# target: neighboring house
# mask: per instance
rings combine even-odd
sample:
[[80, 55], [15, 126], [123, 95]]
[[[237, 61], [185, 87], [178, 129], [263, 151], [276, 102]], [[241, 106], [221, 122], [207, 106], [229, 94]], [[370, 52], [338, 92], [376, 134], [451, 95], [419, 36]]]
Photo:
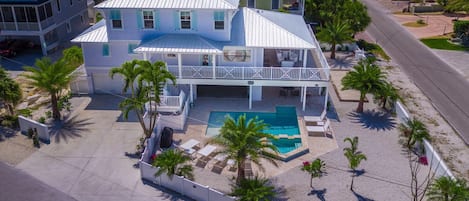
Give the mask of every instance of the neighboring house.
[[89, 21], [87, 11], [87, 0], [0, 0], [0, 37], [10, 39], [24, 39], [29, 40], [41, 47], [43, 55], [44, 55], [58, 47], [61, 42], [66, 42], [79, 34], [89, 26]]
[[[329, 67], [309, 26], [304, 23], [303, 16], [248, 8], [238, 8], [238, 1], [234, 0], [108, 0], [96, 6], [105, 18], [71, 41], [80, 44], [83, 48], [85, 76], [88, 80], [89, 93], [120, 93], [123, 85], [122, 78], [109, 78], [109, 70], [133, 59], [142, 59], [154, 62], [160, 60], [166, 62], [168, 70], [177, 77], [177, 87], [167, 86], [163, 96], [177, 96], [183, 90], [193, 103], [198, 95], [210, 93], [210, 86], [219, 86], [218, 93], [223, 93], [223, 86], [237, 87], [249, 100], [250, 108], [253, 101], [263, 100], [263, 87], [300, 87], [304, 107], [307, 87], [318, 87], [327, 89], [329, 81]], [[171, 98], [162, 98], [163, 101]]]
[[304, 13], [304, 6], [305, 0], [240, 0], [240, 6], [243, 7], [255, 8], [267, 10], [282, 10], [282, 11], [294, 14], [298, 14], [303, 15]]

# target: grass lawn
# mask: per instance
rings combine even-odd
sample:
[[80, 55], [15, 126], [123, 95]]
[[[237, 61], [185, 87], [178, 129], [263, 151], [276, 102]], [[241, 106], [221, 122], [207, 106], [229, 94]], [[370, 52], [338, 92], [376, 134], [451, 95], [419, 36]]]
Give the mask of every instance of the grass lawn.
[[443, 38], [439, 37], [441, 38], [428, 38], [420, 39], [421, 43], [422, 42], [429, 47], [435, 49], [449, 50], [460, 51], [469, 51], [469, 47], [464, 47], [464, 46], [451, 43], [448, 40], [448, 38]]
[[420, 27], [424, 27], [428, 25], [424, 23], [412, 22], [408, 22], [401, 25], [404, 25], [402, 26], [413, 27], [418, 28]]

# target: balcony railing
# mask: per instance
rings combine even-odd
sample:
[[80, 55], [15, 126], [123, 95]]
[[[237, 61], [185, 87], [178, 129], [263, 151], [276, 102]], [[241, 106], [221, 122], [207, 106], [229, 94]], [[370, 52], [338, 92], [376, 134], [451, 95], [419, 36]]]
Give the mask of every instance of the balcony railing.
[[[176, 112], [181, 111], [182, 108], [184, 103], [185, 97], [186, 96], [184, 92], [185, 91], [181, 91], [178, 96], [167, 96], [161, 95], [160, 98], [160, 103], [157, 108], [158, 113], [159, 112]], [[154, 111], [155, 107], [155, 105], [151, 105], [149, 102], [145, 104], [145, 107], [147, 111]]]
[[280, 80], [303, 81], [328, 81], [329, 69], [319, 68], [284, 67], [240, 67], [218, 66], [214, 68], [211, 66], [183, 66], [180, 72], [178, 66], [168, 66], [168, 70], [179, 79], [207, 79], [242, 80]]

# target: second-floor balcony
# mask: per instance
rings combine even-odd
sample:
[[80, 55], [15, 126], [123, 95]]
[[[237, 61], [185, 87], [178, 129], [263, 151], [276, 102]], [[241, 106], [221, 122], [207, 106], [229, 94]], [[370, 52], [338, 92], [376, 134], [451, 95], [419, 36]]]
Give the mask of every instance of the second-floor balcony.
[[168, 70], [179, 79], [208, 79], [231, 80], [256, 80], [289, 81], [329, 81], [329, 69], [323, 68], [314, 68], [292, 67], [243, 67], [221, 66], [183, 66], [180, 68], [177, 66], [168, 66]]

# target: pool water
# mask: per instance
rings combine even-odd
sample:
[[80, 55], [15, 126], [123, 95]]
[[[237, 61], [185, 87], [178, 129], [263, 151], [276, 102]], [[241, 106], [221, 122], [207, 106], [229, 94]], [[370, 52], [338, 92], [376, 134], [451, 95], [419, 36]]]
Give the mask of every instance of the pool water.
[[[210, 113], [206, 135], [210, 137], [218, 135], [219, 131], [223, 124], [227, 116], [229, 116], [236, 120], [237, 120], [240, 115], [246, 114], [246, 119], [248, 120], [255, 117], [259, 120], [263, 120], [268, 126], [263, 132], [278, 136], [279, 135], [285, 135], [289, 136], [300, 135], [300, 134], [296, 112], [296, 108], [291, 106], [276, 106], [276, 112], [271, 113], [267, 112], [229, 112], [213, 111]], [[294, 150], [299, 146], [301, 146], [301, 139], [299, 138], [287, 139], [289, 138], [281, 138], [277, 140], [273, 140], [272, 144], [273, 144], [278, 148], [280, 153], [284, 154]]]

